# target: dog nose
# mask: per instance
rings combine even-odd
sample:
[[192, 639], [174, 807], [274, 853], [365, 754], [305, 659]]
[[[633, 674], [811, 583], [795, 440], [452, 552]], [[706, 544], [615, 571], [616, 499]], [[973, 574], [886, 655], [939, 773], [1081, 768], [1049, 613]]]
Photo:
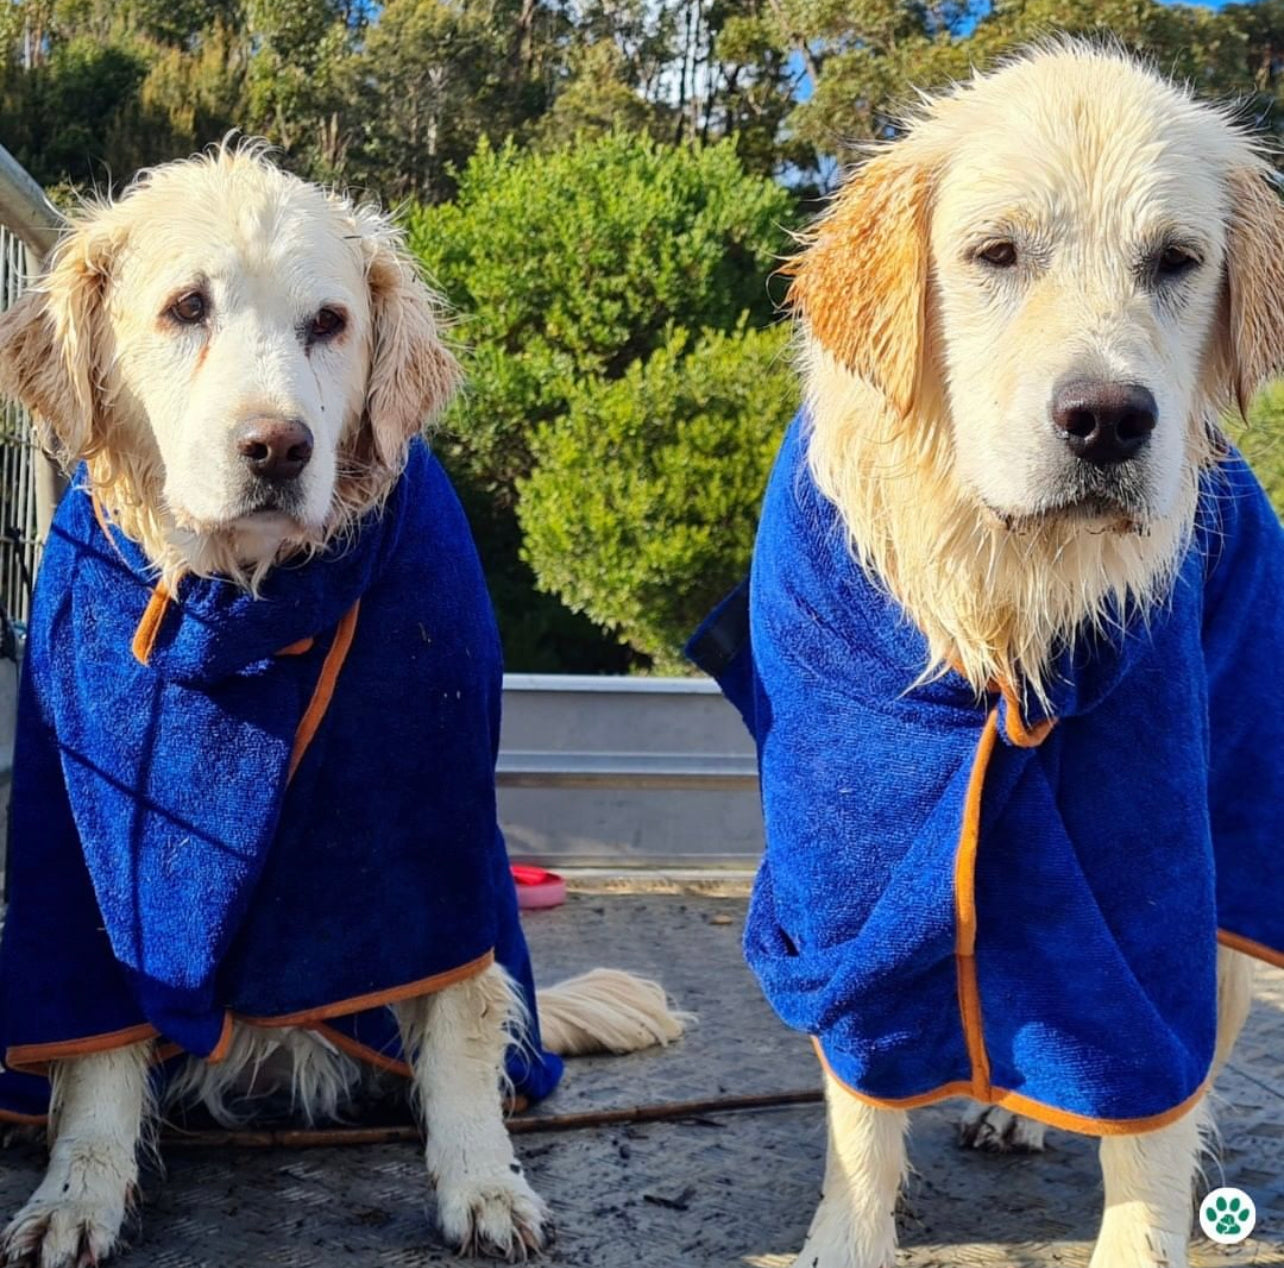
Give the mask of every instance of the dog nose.
[[1153, 394], [1141, 385], [1115, 382], [1077, 381], [1063, 385], [1056, 393], [1052, 405], [1052, 420], [1070, 450], [1084, 461], [1100, 465], [1119, 463], [1135, 457], [1145, 444], [1157, 423], [1157, 407]]
[[313, 448], [313, 435], [305, 424], [295, 419], [254, 419], [239, 425], [234, 434], [237, 451], [251, 471], [258, 477], [274, 483], [288, 482], [297, 478], [309, 462]]

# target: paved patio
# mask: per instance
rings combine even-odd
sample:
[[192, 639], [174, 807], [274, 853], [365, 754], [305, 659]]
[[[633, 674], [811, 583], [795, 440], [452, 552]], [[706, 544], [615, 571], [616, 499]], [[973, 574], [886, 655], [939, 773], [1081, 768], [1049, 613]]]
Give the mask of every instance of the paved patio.
[[[517, 1151], [557, 1216], [558, 1241], [542, 1263], [553, 1268], [787, 1268], [801, 1244], [817, 1196], [823, 1160], [823, 1110], [810, 1106], [710, 1116], [691, 1121], [520, 1137]], [[817, 1068], [807, 1042], [777, 1024], [739, 957], [744, 900], [677, 896], [578, 896], [561, 910], [533, 915], [527, 922], [538, 971], [544, 982], [604, 962], [661, 977], [682, 1005], [700, 1013], [701, 1025], [675, 1049], [626, 1058], [575, 1060], [546, 1114], [817, 1087]], [[126, 1263], [137, 1268], [255, 1268], [259, 1265], [461, 1265], [437, 1240], [428, 1216], [429, 1199], [416, 1145], [400, 1144], [307, 1150], [169, 1150], [166, 1180], [147, 1180], [143, 1218]], [[960, 1268], [964, 1265], [1086, 1266], [1099, 1209], [1100, 1189], [1092, 1141], [1051, 1132], [1048, 1153], [1031, 1159], [962, 1153], [953, 1144], [955, 1112], [942, 1106], [916, 1114], [910, 1152], [916, 1169], [902, 1215], [902, 1268]], [[1208, 1166], [1209, 1188], [1224, 1181], [1248, 1190], [1258, 1203], [1258, 1232], [1241, 1247], [1225, 1251], [1198, 1237], [1191, 1260], [1195, 1267], [1284, 1264], [1284, 973], [1263, 969], [1249, 1029], [1219, 1087], [1224, 1149]], [[36, 1146], [12, 1147], [0, 1178], [0, 1205], [14, 1211], [38, 1180], [42, 1158]]]

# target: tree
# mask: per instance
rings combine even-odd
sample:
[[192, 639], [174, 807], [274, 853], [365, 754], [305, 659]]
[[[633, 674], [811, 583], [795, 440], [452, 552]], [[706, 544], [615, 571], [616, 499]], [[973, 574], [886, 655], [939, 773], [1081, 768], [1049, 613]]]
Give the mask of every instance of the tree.
[[[645, 514], [672, 526], [669, 555], [647, 548], [631, 569], [607, 567], [589, 536], [591, 496], [567, 506], [566, 545], [587, 571], [579, 578], [555, 564], [546, 463], [584, 481], [608, 459], [638, 482], [613, 494], [651, 508], [648, 447], [681, 433], [746, 450], [726, 457], [744, 473], [757, 470], [759, 434], [727, 394], [736, 361], [760, 371], [779, 289], [770, 277], [790, 227], [809, 212], [865, 144], [894, 137], [916, 87], [936, 89], [1055, 29], [1118, 39], [1209, 96], [1240, 100], [1245, 120], [1284, 133], [1284, 0], [1208, 6], [1146, 0], [0, 0], [0, 139], [56, 196], [123, 184], [140, 167], [190, 153], [235, 129], [266, 134], [294, 172], [409, 204], [409, 237], [454, 309], [471, 385], [446, 421], [440, 444], [475, 523], [513, 666], [525, 669], [617, 669], [650, 657], [670, 664], [678, 629], [696, 605], [695, 567], [722, 582], [740, 558], [729, 544], [726, 567], [696, 544], [709, 505], [695, 497], [689, 521], [661, 499]], [[624, 592], [626, 584], [650, 595], [662, 625], [651, 625]], [[600, 425], [627, 448], [608, 453], [588, 433]], [[641, 418], [627, 398], [642, 393], [655, 415]], [[658, 580], [661, 565], [674, 569], [671, 589]], [[571, 438], [595, 458], [576, 459]]]
[[509, 136], [523, 136], [547, 109], [558, 70], [565, 17], [539, 0], [389, 0], [368, 32], [361, 67], [368, 101], [360, 159], [363, 177], [389, 197], [439, 202], [454, 193], [454, 170], [464, 165], [483, 138], [502, 145]]
[[530, 429], [564, 413], [571, 384], [584, 377], [616, 378], [663, 343], [673, 323], [689, 329], [733, 329], [745, 311], [764, 322], [774, 310], [765, 280], [787, 239], [783, 229], [793, 217], [791, 198], [777, 185], [745, 173], [732, 147], [668, 148], [636, 135], [618, 134], [544, 155], [482, 145], [459, 177], [459, 196], [450, 204], [413, 210], [408, 217], [409, 242], [459, 318], [455, 334], [466, 349], [470, 387], [456, 414], [457, 460], [475, 477], [484, 478], [499, 497], [511, 502], [518, 479], [530, 469]]
[[698, 340], [676, 327], [650, 359], [634, 362], [621, 379], [586, 379], [576, 388], [565, 417], [540, 427], [533, 440], [535, 467], [521, 485], [519, 512], [526, 556], [544, 589], [608, 629], [662, 672], [683, 672], [682, 645], [710, 609], [748, 570], [760, 502], [774, 455], [798, 400], [785, 326], [749, 330], [743, 322], [732, 332], [715, 332]]
[[482, 145], [459, 177], [456, 201], [411, 212], [409, 241], [455, 313], [469, 386], [445, 422], [442, 449], [472, 512], [513, 663], [529, 668], [550, 663], [555, 641], [578, 629], [582, 654], [603, 643], [585, 624], [570, 625], [556, 603], [534, 595], [532, 574], [522, 560], [515, 510], [520, 483], [533, 469], [532, 439], [540, 426], [562, 420], [585, 383], [617, 380], [669, 343], [675, 326], [693, 332], [736, 330], [742, 321], [766, 325], [774, 311], [766, 279], [787, 239], [782, 229], [792, 218], [792, 200], [778, 184], [745, 173], [731, 144], [675, 149], [635, 135], [616, 134], [546, 154]]
[[26, 0], [6, 8], [0, 36], [5, 42], [0, 79], [0, 132], [7, 146], [39, 181], [51, 186], [110, 188], [128, 181], [139, 167], [190, 152], [195, 146], [222, 135], [243, 119], [242, 92], [250, 49], [235, 24], [236, 6], [228, 0], [205, 4], [187, 0], [136, 0], [116, 5], [107, 0]]
[[1057, 32], [1112, 39], [1153, 60], [1163, 71], [1191, 83], [1202, 95], [1243, 101], [1247, 113], [1271, 130], [1281, 127], [1280, 96], [1284, 83], [1284, 0], [1228, 5], [1219, 11], [1197, 4], [1165, 4], [1155, 0], [950, 0], [929, 5], [916, 0], [770, 0], [771, 17], [765, 23], [766, 37], [807, 69], [806, 83], [782, 118], [782, 133], [813, 153], [821, 180], [834, 174], [833, 160], [849, 161], [864, 143], [892, 137], [916, 89], [936, 90], [988, 66], [1021, 45]]
[[344, 178], [349, 138], [348, 107], [353, 95], [354, 54], [367, 16], [366, 7], [337, 0], [248, 0], [246, 31], [257, 47], [248, 72], [246, 121], [251, 129], [278, 143], [297, 166], [318, 180], [335, 181]]

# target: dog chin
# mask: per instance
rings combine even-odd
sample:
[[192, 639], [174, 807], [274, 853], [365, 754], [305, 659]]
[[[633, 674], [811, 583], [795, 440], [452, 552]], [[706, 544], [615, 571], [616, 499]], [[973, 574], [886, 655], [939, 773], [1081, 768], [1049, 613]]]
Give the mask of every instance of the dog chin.
[[1092, 494], [1035, 508], [1005, 509], [986, 503], [985, 512], [1008, 531], [1014, 533], [1029, 533], [1045, 526], [1060, 526], [1092, 533], [1104, 533], [1144, 535], [1148, 530], [1150, 515], [1148, 507], [1130, 501], [1097, 494]]
[[241, 566], [251, 568], [271, 563], [320, 539], [321, 531], [304, 523], [300, 518], [281, 510], [260, 507], [217, 521], [205, 520], [179, 513], [172, 514], [182, 553], [197, 570], [203, 572], [208, 568], [218, 572], [235, 562]]
[[260, 509], [238, 517], [223, 528], [223, 534], [231, 539], [236, 557], [243, 562], [254, 563], [275, 558], [284, 548], [302, 545], [318, 537], [318, 530], [310, 528], [294, 516], [282, 511], [270, 509]]

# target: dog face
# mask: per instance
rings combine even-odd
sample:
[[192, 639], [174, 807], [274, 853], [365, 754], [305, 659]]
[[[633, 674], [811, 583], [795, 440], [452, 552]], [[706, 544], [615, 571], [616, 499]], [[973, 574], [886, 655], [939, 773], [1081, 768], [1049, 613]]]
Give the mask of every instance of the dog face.
[[256, 179], [193, 182], [164, 173], [134, 196], [130, 242], [117, 254], [106, 304], [114, 356], [105, 383], [121, 417], [150, 434], [164, 469], [164, 501], [179, 527], [198, 534], [234, 527], [242, 533], [281, 534], [322, 528], [334, 491], [339, 441], [360, 420], [370, 356], [371, 306], [359, 244], [344, 239], [343, 227], [320, 190], [253, 170]]
[[977, 504], [1011, 526], [1058, 518], [1097, 533], [1103, 528], [1146, 528], [1174, 513], [1209, 414], [1229, 399], [1244, 400], [1284, 354], [1278, 298], [1284, 274], [1284, 221], [1260, 160], [1226, 118], [1117, 54], [1068, 45], [1021, 60], [929, 106], [905, 138], [880, 155], [847, 185], [796, 265], [793, 295], [809, 331], [828, 354], [875, 386], [898, 414], [920, 426], [926, 402], [939, 400], [951, 443], [954, 478]]
[[1170, 513], [1177, 499], [1201, 364], [1213, 332], [1226, 247], [1227, 173], [1197, 158], [1219, 149], [1211, 118], [1196, 111], [1173, 117], [1149, 96], [1142, 109], [1120, 108], [1114, 96], [1093, 99], [1100, 86], [1080, 80], [1066, 96], [1036, 112], [1013, 109], [1024, 86], [1019, 74], [1000, 80], [997, 104], [981, 91], [968, 104], [975, 110], [1003, 109], [1015, 126], [983, 152], [973, 131], [939, 177], [929, 244], [958, 469], [980, 500], [1005, 517], [1066, 514], [1092, 520], [1146, 521]]
[[[163, 166], [145, 175], [117, 203], [89, 212], [69, 234], [42, 283], [0, 320], [0, 382], [42, 416], [65, 459], [90, 458], [91, 477], [113, 514], [133, 503], [151, 510], [166, 541], [158, 549], [179, 552], [199, 571], [261, 566], [290, 546], [320, 541], [355, 504], [378, 495], [379, 475], [396, 475], [408, 440], [451, 393], [456, 370], [437, 333], [434, 299], [419, 280], [386, 220], [276, 169], [253, 149]], [[109, 505], [123, 474], [128, 487]]]

